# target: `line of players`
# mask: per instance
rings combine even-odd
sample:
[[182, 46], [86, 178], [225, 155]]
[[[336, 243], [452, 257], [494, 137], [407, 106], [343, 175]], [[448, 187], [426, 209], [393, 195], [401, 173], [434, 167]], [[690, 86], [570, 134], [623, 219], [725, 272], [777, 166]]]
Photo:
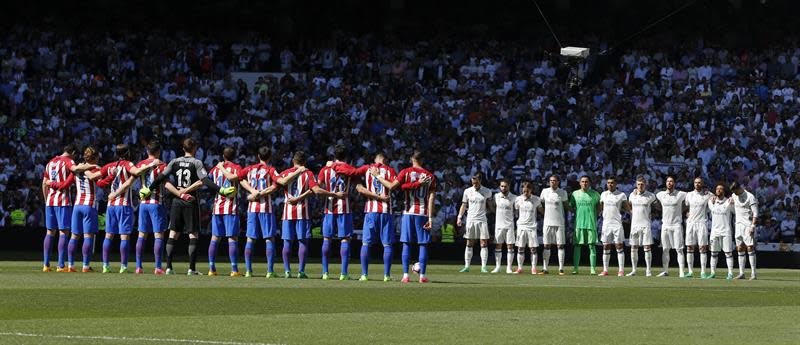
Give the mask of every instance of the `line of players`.
[[[587, 246], [589, 251], [591, 274], [596, 274], [597, 215], [602, 212], [603, 269], [599, 276], [608, 276], [612, 249], [616, 249], [618, 265], [617, 276], [625, 276], [624, 267], [624, 236], [621, 211], [628, 211], [631, 215], [630, 241], [632, 269], [626, 276], [637, 276], [639, 248], [643, 247], [646, 267], [645, 276], [651, 276], [652, 257], [651, 214], [653, 208], [660, 209], [662, 216], [661, 236], [663, 271], [657, 276], [668, 276], [671, 249], [676, 251], [680, 277], [693, 278], [694, 252], [699, 249], [701, 279], [715, 279], [719, 251], [724, 253], [728, 270], [727, 279], [733, 279], [733, 239], [738, 252], [739, 272], [735, 279], [744, 279], [746, 261], [751, 265], [750, 280], [756, 280], [755, 227], [758, 214], [757, 201], [754, 195], [735, 182], [730, 185], [731, 196], [724, 184], [716, 185], [713, 194], [705, 190], [702, 179], [698, 177], [694, 181], [694, 190], [687, 192], [675, 190], [675, 179], [671, 176], [666, 178], [664, 190], [654, 194], [646, 190], [646, 181], [641, 177], [637, 179], [635, 189], [627, 196], [617, 189], [617, 181], [613, 177], [606, 179], [607, 190], [601, 194], [591, 189], [589, 176], [580, 177], [580, 188], [569, 194], [559, 187], [559, 178], [554, 175], [549, 177], [549, 187], [542, 190], [539, 196], [534, 195], [532, 182], [523, 182], [520, 196], [510, 193], [508, 181], [500, 181], [499, 192], [494, 194], [481, 184], [482, 174], [478, 173], [471, 177], [472, 186], [465, 189], [457, 219], [458, 227], [464, 225], [465, 249], [465, 266], [459, 272], [469, 272], [475, 241], [480, 240], [481, 273], [489, 272], [487, 267], [490, 236], [487, 223], [487, 208], [495, 212], [495, 267], [490, 273], [500, 272], [503, 245], [507, 246], [506, 273], [521, 273], [525, 257], [525, 247], [529, 248], [532, 263], [531, 274], [548, 274], [552, 247], [556, 245], [558, 256], [558, 275], [564, 275], [565, 216], [569, 209], [575, 213], [573, 268], [572, 274], [578, 274], [581, 246]], [[543, 213], [543, 260], [542, 271], [537, 270], [538, 257], [537, 212]], [[710, 273], [705, 274], [709, 246], [711, 251]], [[512, 269], [516, 244], [517, 268]], [[711, 230], [709, 235], [708, 213], [711, 213]], [[686, 226], [685, 237], [683, 226], [684, 212]], [[688, 273], [684, 268], [688, 262]]]
[[[394, 229], [391, 190], [403, 190], [404, 204], [401, 226], [403, 282], [408, 282], [412, 243], [419, 246], [419, 282], [426, 283], [427, 246], [429, 242], [436, 178], [432, 173], [422, 167], [422, 153], [416, 150], [410, 158], [411, 166], [397, 173], [386, 164], [384, 154], [375, 154], [374, 163], [356, 168], [344, 162], [347, 150], [339, 144], [334, 149], [334, 158], [316, 176], [306, 168], [306, 154], [300, 150], [293, 155], [293, 166], [279, 173], [269, 163], [272, 151], [266, 146], [259, 148], [256, 163], [244, 168], [232, 162], [236, 150], [230, 147], [223, 149], [223, 161], [208, 171], [196, 157], [197, 144], [192, 138], [182, 142], [184, 155], [164, 164], [158, 160], [161, 149], [157, 142], [146, 146], [148, 158], [136, 164], [130, 162], [131, 148], [123, 143], [115, 147], [116, 161], [100, 167], [97, 151], [89, 146], [83, 151], [83, 163], [75, 164], [76, 147], [69, 145], [46, 165], [42, 185], [45, 201], [46, 234], [43, 245], [43, 271], [50, 272], [50, 254], [54, 235], [59, 234], [57, 272], [75, 272], [74, 251], [82, 236], [83, 272], [93, 271], [90, 265], [98, 223], [96, 187], [109, 188], [105, 238], [103, 244], [103, 273], [110, 272], [109, 256], [114, 235], [120, 235], [120, 273], [128, 272], [128, 242], [133, 226], [133, 183], [138, 179], [140, 204], [135, 273], [143, 273], [142, 260], [145, 240], [149, 233], [154, 233], [155, 274], [175, 274], [172, 266], [175, 244], [182, 233], [188, 234], [189, 275], [196, 275], [197, 241], [200, 224], [198, 190], [204, 186], [214, 194], [211, 224], [212, 236], [208, 252], [210, 269], [207, 275], [217, 275], [215, 258], [218, 244], [227, 237], [232, 276], [239, 276], [237, 239], [239, 231], [238, 209], [239, 189], [245, 189], [248, 203], [245, 254], [246, 276], [252, 276], [252, 249], [255, 241], [265, 240], [268, 278], [277, 277], [273, 269], [276, 237], [278, 233], [272, 195], [282, 189], [284, 193], [281, 234], [284, 277], [292, 277], [289, 260], [294, 242], [298, 243], [299, 269], [295, 277], [306, 278], [305, 265], [311, 233], [309, 199], [313, 193], [325, 199], [322, 254], [323, 279], [329, 279], [328, 258], [334, 234], [341, 239], [342, 270], [339, 279], [348, 280], [349, 243], [353, 230], [349, 193], [352, 185], [366, 199], [363, 242], [360, 254], [362, 270], [360, 280], [367, 280], [370, 245], [380, 242], [383, 247], [384, 281], [390, 281]], [[173, 195], [169, 210], [169, 226], [166, 221], [167, 208], [161, 204], [163, 190]], [[71, 189], [74, 185], [76, 206], [72, 207]], [[162, 251], [167, 255], [166, 271], [162, 266]], [[170, 233], [164, 242], [165, 229]]]

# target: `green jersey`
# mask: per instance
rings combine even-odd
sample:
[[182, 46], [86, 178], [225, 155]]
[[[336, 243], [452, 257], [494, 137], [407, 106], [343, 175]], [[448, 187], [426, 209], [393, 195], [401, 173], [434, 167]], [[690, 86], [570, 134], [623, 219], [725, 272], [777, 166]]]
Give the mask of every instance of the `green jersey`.
[[596, 230], [597, 218], [597, 209], [600, 199], [600, 194], [596, 191], [590, 189], [586, 192], [579, 189], [570, 194], [569, 203], [570, 207], [575, 208], [576, 218], [576, 229], [587, 229]]

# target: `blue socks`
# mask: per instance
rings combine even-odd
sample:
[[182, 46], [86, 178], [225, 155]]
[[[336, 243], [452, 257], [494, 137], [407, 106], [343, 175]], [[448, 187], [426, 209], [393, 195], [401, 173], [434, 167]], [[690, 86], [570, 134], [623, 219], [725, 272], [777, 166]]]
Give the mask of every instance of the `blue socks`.
[[393, 249], [391, 245], [384, 245], [383, 250], [384, 273], [384, 276], [390, 276], [391, 265], [392, 259], [392, 249]]
[[292, 244], [290, 240], [283, 240], [282, 257], [283, 262], [285, 271], [288, 272], [290, 271], [290, 262], [289, 262], [291, 251], [291, 246]]
[[70, 267], [74, 267], [74, 252], [76, 248], [77, 244], [77, 238], [70, 238], [68, 245], [67, 255], [68, 261], [68, 266]]
[[273, 272], [274, 260], [274, 242], [272, 241], [267, 240], [266, 243], [266, 253], [268, 268], [268, 272], [271, 273]]
[[102, 256], [103, 266], [109, 266], [109, 260], [110, 250], [112, 243], [113, 239], [108, 238], [106, 237], [103, 242], [102, 249]]
[[348, 275], [349, 257], [350, 250], [349, 249], [349, 241], [343, 241], [341, 242], [340, 253], [342, 263], [342, 267], [341, 271], [343, 275]]
[[427, 244], [420, 244], [419, 247], [419, 254], [420, 270], [420, 274], [423, 275], [426, 273], [427, 259]]
[[128, 240], [121, 240], [120, 245], [120, 250], [121, 266], [126, 267], [127, 267], [128, 261]]
[[252, 256], [252, 252], [253, 242], [249, 241], [249, 238], [245, 246], [244, 255], [246, 267], [246, 271], [251, 272], [252, 272], [252, 261], [251, 263]]
[[363, 242], [361, 247], [360, 254], [360, 258], [362, 271], [362, 275], [365, 276], [368, 274], [369, 254], [369, 244]]
[[138, 236], [136, 245], [135, 250], [136, 268], [142, 269], [142, 263], [143, 249], [144, 249], [146, 238], [142, 236]]
[[229, 239], [228, 242], [229, 260], [230, 258], [232, 272], [238, 272], [238, 242], [234, 240]]
[[155, 238], [154, 243], [155, 268], [160, 269], [162, 268], [162, 255], [163, 239], [161, 238]]
[[50, 265], [50, 255], [53, 237], [54, 236], [50, 234], [46, 234], [43, 243], [43, 265], [49, 267]]
[[321, 263], [322, 265], [322, 272], [324, 273], [328, 273], [329, 271], [329, 266], [328, 259], [330, 248], [330, 243], [331, 241], [329, 239], [325, 238], [324, 240], [323, 238]]
[[410, 249], [410, 245], [407, 243], [403, 243], [403, 246], [401, 258], [402, 262], [403, 270], [404, 275], [409, 273], [409, 267]]
[[300, 240], [299, 243], [299, 248], [298, 252], [299, 260], [299, 272], [303, 272], [305, 271], [305, 267], [307, 255], [307, 240]]
[[64, 232], [59, 234], [58, 247], [58, 267], [62, 269], [65, 265], [65, 258], [67, 243], [67, 236]]
[[217, 241], [212, 239], [210, 243], [208, 251], [209, 269], [211, 271], [216, 271], [215, 262], [215, 257], [217, 250]]
[[83, 267], [89, 267], [92, 254], [93, 245], [94, 241], [94, 237], [84, 237], [83, 241], [82, 250], [83, 263]]

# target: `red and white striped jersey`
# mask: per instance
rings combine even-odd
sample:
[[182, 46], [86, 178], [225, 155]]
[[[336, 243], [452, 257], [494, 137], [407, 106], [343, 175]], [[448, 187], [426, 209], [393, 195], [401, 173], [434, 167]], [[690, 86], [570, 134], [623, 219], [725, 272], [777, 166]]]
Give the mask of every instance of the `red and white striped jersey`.
[[[226, 215], [237, 214], [238, 204], [238, 191], [233, 196], [229, 197], [217, 194], [214, 200], [212, 208], [212, 214], [217, 215]], [[237, 187], [238, 182], [228, 180], [220, 170], [216, 166], [209, 171], [209, 177], [215, 184], [221, 188], [232, 187]], [[225, 161], [222, 167], [232, 174], [239, 175], [239, 173], [242, 169], [238, 164]]]
[[[263, 163], [260, 163], [249, 166], [239, 172], [239, 179], [245, 178], [248, 182], [255, 190], [260, 191], [264, 190], [275, 184], [279, 177], [277, 171], [272, 167]], [[272, 194], [259, 198], [254, 201], [250, 201], [248, 207], [248, 212], [263, 213], [274, 213], [273, 206]]]
[[[332, 166], [328, 166], [321, 169], [318, 179], [319, 186], [327, 191], [334, 193], [341, 192], [348, 193], [348, 196], [343, 199], [339, 199], [332, 197], [326, 197], [324, 214], [347, 214], [351, 213], [349, 197], [351, 182], [351, 178], [344, 174], [337, 173]], [[353, 168], [345, 163], [338, 162], [337, 165], [344, 165], [350, 168]]]
[[[143, 171], [139, 177], [142, 186], [147, 186], [151, 185], [154, 179], [166, 168], [166, 164], [162, 163], [144, 172]], [[151, 195], [147, 199], [141, 200], [141, 204], [158, 204], [161, 196], [161, 188], [159, 187], [152, 191]], [[148, 159], [143, 160], [136, 164], [137, 169], [147, 165], [152, 163], [153, 159], [148, 158]]]
[[[119, 189], [128, 180], [133, 177], [131, 170], [134, 166], [132, 162], [125, 160], [121, 160], [116, 162], [110, 163], [102, 167], [101, 172], [101, 176], [104, 178], [110, 176], [114, 177], [109, 186], [109, 194], [113, 193]], [[113, 199], [108, 200], [107, 206], [130, 206], [132, 198], [132, 188], [128, 188], [127, 190]]]
[[[317, 186], [317, 182], [312, 171], [306, 170], [284, 187], [284, 192], [286, 200], [292, 197], [297, 197], [314, 187]], [[300, 202], [293, 205], [285, 201], [284, 203], [282, 219], [285, 220], [291, 220], [310, 219], [309, 204], [309, 198], [305, 198]], [[280, 173], [279, 177], [286, 177], [297, 169], [297, 167], [292, 167]]]
[[[410, 167], [400, 171], [397, 177], [397, 181], [399, 181], [403, 187], [404, 196], [405, 200], [403, 214], [427, 216], [427, 199], [430, 191], [435, 191], [436, 183], [436, 177], [430, 172], [422, 168]], [[406, 185], [417, 183], [425, 176], [429, 176], [431, 180], [430, 184], [426, 185], [420, 185], [412, 189], [407, 189]]]
[[[396, 171], [391, 167], [383, 164], [375, 163], [376, 164], [367, 165], [364, 179], [366, 188], [371, 192], [377, 194], [391, 197], [391, 191], [386, 188], [380, 181], [379, 179], [371, 175], [368, 169], [374, 167], [378, 170], [379, 176], [388, 181], [394, 181], [397, 176]], [[392, 202], [383, 202], [373, 199], [368, 199], [365, 204], [364, 211], [366, 213], [391, 213], [392, 209]]]
[[[56, 156], [48, 162], [45, 169], [43, 178], [56, 182], [65, 182], [71, 173], [70, 168], [74, 165], [74, 161], [68, 157], [64, 156]], [[72, 206], [68, 187], [61, 190], [50, 188], [49, 187], [46, 202], [46, 206]]]
[[[97, 185], [96, 181], [91, 180], [84, 174], [76, 174], [75, 179], [76, 192], [75, 205], [90, 206], [97, 209], [96, 189]], [[99, 171], [98, 167], [88, 170], [94, 173]]]

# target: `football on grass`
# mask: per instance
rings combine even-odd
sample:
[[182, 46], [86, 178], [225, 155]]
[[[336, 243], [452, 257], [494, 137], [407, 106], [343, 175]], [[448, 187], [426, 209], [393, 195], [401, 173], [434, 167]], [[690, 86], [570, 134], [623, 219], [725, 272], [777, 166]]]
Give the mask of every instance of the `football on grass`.
[[421, 263], [417, 262], [413, 264], [412, 269], [413, 272], [419, 274], [420, 270], [420, 264]]

